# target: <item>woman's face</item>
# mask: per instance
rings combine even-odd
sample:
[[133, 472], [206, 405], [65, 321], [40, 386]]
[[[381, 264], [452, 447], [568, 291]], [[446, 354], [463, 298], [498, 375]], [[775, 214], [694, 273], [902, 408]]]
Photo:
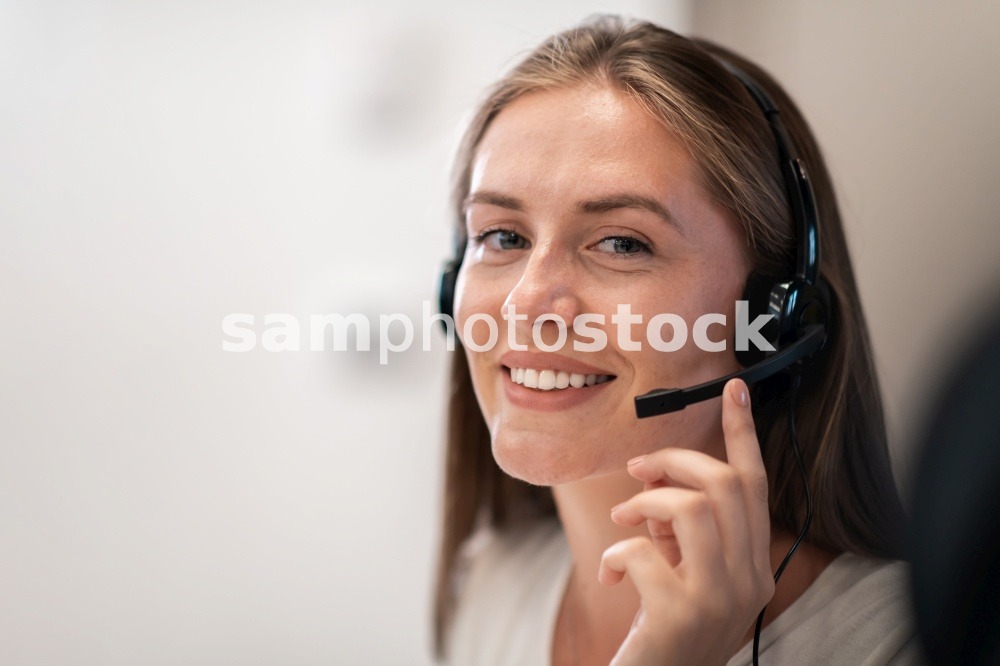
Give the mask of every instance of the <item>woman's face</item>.
[[[734, 221], [705, 195], [693, 162], [677, 138], [638, 104], [606, 87], [586, 86], [524, 95], [498, 114], [483, 137], [474, 159], [466, 217], [469, 241], [457, 285], [455, 319], [466, 351], [476, 395], [491, 433], [494, 459], [510, 475], [538, 485], [553, 485], [623, 469], [628, 458], [668, 446], [701, 450], [721, 458], [724, 452], [718, 398], [669, 415], [637, 420], [632, 398], [655, 388], [691, 386], [739, 369], [733, 352], [734, 310], [749, 268], [741, 234]], [[676, 313], [687, 323], [688, 341], [677, 351], [658, 351], [647, 341], [646, 324], [658, 313]], [[467, 319], [476, 314], [489, 315], [500, 325], [498, 343], [486, 351], [472, 351], [463, 333]], [[724, 313], [727, 324], [708, 327], [708, 339], [727, 342], [725, 352], [706, 352], [692, 341], [695, 320], [705, 313]], [[573, 344], [593, 343], [592, 336], [574, 333], [573, 320], [580, 314], [604, 315], [604, 324], [587, 324], [606, 333], [607, 344], [598, 351], [575, 350]], [[549, 320], [539, 327], [540, 344], [533, 339], [532, 324], [542, 314], [557, 314], [568, 324], [567, 342], [555, 353], [539, 349], [556, 343], [557, 324]], [[628, 336], [639, 348], [618, 337], [626, 329], [611, 320], [622, 304], [643, 319]], [[485, 345], [488, 325], [479, 322], [471, 327], [474, 344]], [[504, 315], [515, 309], [514, 341], [528, 351], [514, 351]], [[607, 382], [575, 388], [587, 374], [611, 377]], [[526, 368], [524, 384], [513, 380], [511, 368]], [[672, 329], [668, 323], [660, 330], [663, 341], [671, 341]]]

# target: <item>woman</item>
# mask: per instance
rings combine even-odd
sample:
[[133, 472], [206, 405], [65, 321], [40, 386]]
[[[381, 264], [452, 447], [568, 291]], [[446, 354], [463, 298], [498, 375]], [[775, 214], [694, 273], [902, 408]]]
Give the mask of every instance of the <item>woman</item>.
[[[462, 254], [453, 311], [464, 352], [455, 354], [449, 420], [444, 527], [436, 597], [437, 654], [453, 664], [750, 664], [756, 616], [767, 605], [759, 650], [770, 663], [909, 663], [916, 658], [898, 549], [902, 513], [891, 475], [881, 405], [870, 348], [832, 186], [815, 140], [792, 102], [765, 72], [725, 49], [644, 23], [604, 15], [549, 39], [495, 85], [476, 113], [458, 155], [454, 203]], [[832, 298], [827, 345], [801, 378], [796, 425], [813, 505], [811, 527], [777, 585], [772, 577], [806, 520], [806, 492], [790, 444], [788, 379], [775, 378], [752, 387], [733, 379], [722, 396], [665, 416], [637, 421], [632, 397], [661, 386], [691, 386], [741, 369], [735, 353], [735, 309], [752, 277], [788, 275], [797, 244], [773, 134], [758, 105], [719, 57], [749, 73], [775, 100], [815, 190], [823, 252], [819, 270]], [[609, 325], [623, 303], [645, 323], [657, 313], [674, 313], [690, 326], [706, 313], [726, 314], [709, 337], [726, 348], [687, 344], [668, 354]], [[559, 351], [547, 351], [559, 335], [553, 314], [570, 323], [583, 314], [601, 316], [607, 345], [585, 353], [571, 343], [587, 342], [575, 328]], [[470, 320], [487, 317], [513, 325], [489, 348]]]

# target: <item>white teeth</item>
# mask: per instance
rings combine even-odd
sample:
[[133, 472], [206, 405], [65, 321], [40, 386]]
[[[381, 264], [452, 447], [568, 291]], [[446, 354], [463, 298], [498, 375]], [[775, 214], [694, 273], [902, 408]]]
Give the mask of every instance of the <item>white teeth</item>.
[[576, 388], [590, 387], [610, 381], [613, 377], [609, 375], [583, 374], [571, 373], [559, 370], [545, 369], [541, 370], [532, 368], [510, 368], [510, 376], [512, 381], [529, 388], [545, 391], [566, 389], [571, 387]]
[[570, 384], [570, 374], [564, 371], [560, 371], [556, 374], [555, 385], [557, 389], [563, 389], [567, 388]]
[[552, 370], [542, 370], [539, 374], [538, 388], [541, 390], [551, 390], [555, 388], [556, 382], [555, 372]]

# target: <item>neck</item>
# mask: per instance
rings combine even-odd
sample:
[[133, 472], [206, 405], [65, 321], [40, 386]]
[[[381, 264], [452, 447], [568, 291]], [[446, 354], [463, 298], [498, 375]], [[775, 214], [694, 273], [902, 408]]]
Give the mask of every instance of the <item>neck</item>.
[[603, 663], [608, 663], [627, 635], [639, 606], [639, 595], [629, 577], [611, 588], [598, 582], [597, 575], [602, 552], [616, 542], [636, 536], [650, 536], [645, 523], [632, 527], [619, 526], [611, 521], [610, 510], [613, 506], [630, 498], [643, 490], [643, 483], [623, 470], [552, 487], [553, 495], [573, 561], [573, 569], [569, 584], [572, 588], [567, 595], [573, 598], [575, 627], [582, 653], [598, 657], [606, 650], [612, 650]]

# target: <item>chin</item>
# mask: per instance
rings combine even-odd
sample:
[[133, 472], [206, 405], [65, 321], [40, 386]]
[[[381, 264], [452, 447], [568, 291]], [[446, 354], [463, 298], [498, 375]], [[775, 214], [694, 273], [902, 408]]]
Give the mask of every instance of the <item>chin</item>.
[[600, 462], [586, 443], [563, 436], [535, 432], [509, 433], [496, 431], [492, 439], [492, 453], [499, 467], [508, 475], [533, 485], [552, 486], [574, 481], [609, 470], [599, 469]]

